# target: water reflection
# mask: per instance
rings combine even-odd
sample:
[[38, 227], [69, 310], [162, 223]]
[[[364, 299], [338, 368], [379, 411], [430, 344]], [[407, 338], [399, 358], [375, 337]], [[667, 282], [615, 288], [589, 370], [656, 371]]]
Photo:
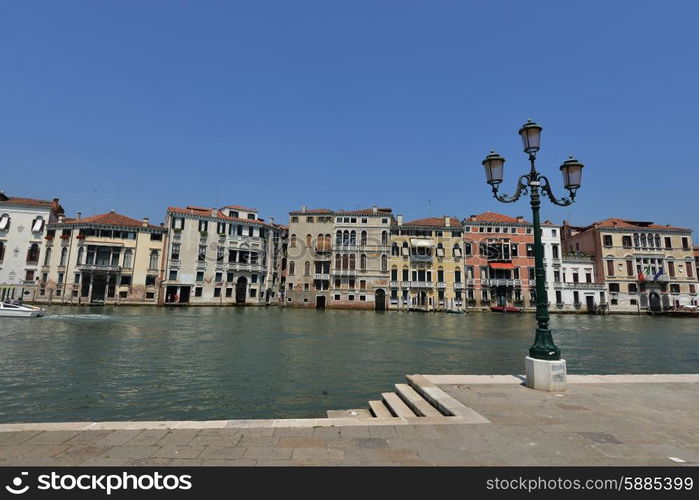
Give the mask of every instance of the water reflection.
[[[357, 311], [322, 311], [269, 308], [52, 308], [48, 317], [36, 320], [0, 319], [0, 375], [0, 422], [34, 421], [251, 418], [323, 416], [324, 410], [363, 406], [411, 373], [521, 373], [536, 323], [533, 315], [468, 314], [460, 315]], [[569, 373], [696, 373], [699, 368], [699, 324], [692, 318], [665, 319], [633, 316], [591, 316], [553, 315], [551, 322], [555, 338], [569, 364]]]

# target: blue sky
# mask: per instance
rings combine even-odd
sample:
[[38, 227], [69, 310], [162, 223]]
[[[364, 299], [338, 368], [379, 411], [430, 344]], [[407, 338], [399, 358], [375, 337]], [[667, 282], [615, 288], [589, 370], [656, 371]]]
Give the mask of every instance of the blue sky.
[[0, 7], [0, 186], [8, 195], [60, 199], [70, 215], [100, 213], [113, 209], [134, 217], [162, 221], [166, 206], [242, 204], [259, 208], [262, 216], [288, 221], [288, 211], [304, 206], [351, 209], [373, 205], [390, 206], [407, 219], [448, 214], [461, 217], [487, 210], [530, 217], [528, 202], [503, 205], [491, 198], [480, 163], [491, 148], [507, 158], [504, 186], [511, 191], [518, 175], [528, 168], [516, 130], [530, 117], [544, 127], [538, 165], [563, 195], [558, 165], [572, 153], [586, 165], [577, 203], [565, 209], [543, 204], [543, 218], [582, 224], [613, 216], [698, 228], [696, 194], [698, 183], [695, 126], [699, 115], [696, 22], [699, 12], [696, 2], [494, 1], [227, 1], [3, 2]]

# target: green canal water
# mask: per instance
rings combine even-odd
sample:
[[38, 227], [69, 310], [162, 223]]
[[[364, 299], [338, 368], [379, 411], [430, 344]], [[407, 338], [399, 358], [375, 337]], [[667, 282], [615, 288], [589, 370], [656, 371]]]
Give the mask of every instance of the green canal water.
[[[525, 356], [533, 338], [535, 315], [505, 315], [477, 312], [463, 315], [360, 311], [325, 311], [271, 308], [159, 308], [137, 307], [101, 308], [51, 307], [47, 316], [36, 320], [0, 318], [0, 422], [119, 420], [178, 420], [323, 417], [325, 410], [361, 407], [404, 380], [404, 374], [502, 374], [523, 373]], [[551, 322], [555, 339], [568, 363], [568, 373], [699, 373], [699, 322], [694, 318], [658, 318], [631, 316], [554, 315]]]

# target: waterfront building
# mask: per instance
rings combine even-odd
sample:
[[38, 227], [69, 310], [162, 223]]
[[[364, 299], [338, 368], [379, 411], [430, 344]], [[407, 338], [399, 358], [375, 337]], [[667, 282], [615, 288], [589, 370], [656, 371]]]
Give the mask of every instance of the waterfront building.
[[595, 283], [594, 261], [591, 256], [580, 254], [567, 253], [562, 247], [561, 228], [548, 220], [541, 224], [548, 303], [550, 312], [585, 312], [592, 313], [597, 312], [606, 305], [606, 288], [603, 283]]
[[605, 283], [609, 299], [609, 310], [613, 312], [639, 312], [649, 310], [655, 311], [674, 306], [689, 305], [697, 298], [697, 277], [690, 229], [617, 218], [609, 218], [584, 227], [572, 226], [564, 221], [563, 234], [563, 244], [566, 251], [572, 254], [582, 253], [594, 257], [596, 282]]
[[298, 307], [370, 309], [382, 310], [386, 308], [387, 294], [389, 283], [389, 243], [391, 227], [395, 222], [390, 208], [373, 208], [351, 211], [323, 209], [308, 209], [304, 207], [299, 211], [292, 211], [289, 215], [285, 301], [285, 305]]
[[45, 240], [45, 251], [40, 263], [40, 276], [38, 292], [34, 295], [37, 302], [72, 304], [155, 304], [157, 300], [163, 240], [166, 231], [164, 227], [149, 224], [148, 216], [138, 220], [112, 211], [108, 213], [83, 218], [79, 212], [76, 218], [66, 218], [61, 214], [57, 221], [48, 224]]
[[31, 300], [36, 292], [36, 285], [39, 278], [39, 264], [44, 252], [44, 237], [49, 223], [56, 221], [63, 212], [57, 197], [51, 201], [18, 197], [9, 197], [0, 191], [0, 300]]
[[164, 246], [166, 250], [160, 303], [166, 305], [261, 305], [278, 302], [281, 262], [282, 242], [285, 232], [285, 227], [259, 219], [259, 210], [235, 205], [228, 205], [221, 208], [207, 208], [188, 206], [184, 208], [168, 207], [166, 224], [169, 229]]
[[533, 225], [520, 216], [512, 217], [492, 212], [485, 212], [479, 215], [472, 215], [463, 221], [463, 230], [466, 282], [466, 303], [468, 307], [510, 306], [529, 309], [535, 307], [534, 242]]
[[464, 305], [464, 245], [462, 224], [457, 218], [448, 216], [423, 218], [403, 223], [402, 216], [398, 216], [397, 224], [391, 228], [390, 287], [390, 309], [413, 309], [431, 311], [462, 310]]

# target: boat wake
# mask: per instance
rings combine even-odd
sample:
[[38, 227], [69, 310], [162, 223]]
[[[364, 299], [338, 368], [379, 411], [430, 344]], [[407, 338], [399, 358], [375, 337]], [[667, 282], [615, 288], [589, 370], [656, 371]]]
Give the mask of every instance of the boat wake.
[[113, 318], [111, 315], [101, 314], [47, 314], [44, 319], [52, 319], [56, 320], [65, 319], [70, 319], [93, 320], [105, 320]]

